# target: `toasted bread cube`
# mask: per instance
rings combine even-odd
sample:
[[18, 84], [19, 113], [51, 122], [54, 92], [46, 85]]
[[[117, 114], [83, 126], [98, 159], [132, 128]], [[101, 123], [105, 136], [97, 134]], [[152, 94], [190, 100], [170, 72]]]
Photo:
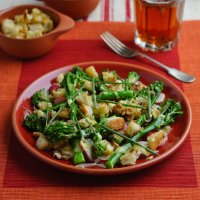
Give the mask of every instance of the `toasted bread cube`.
[[160, 113], [160, 110], [158, 108], [157, 106], [156, 108], [155, 104], [153, 107], [152, 105], [151, 113], [154, 119], [157, 118]]
[[132, 165], [136, 163], [138, 157], [136, 153], [136, 151], [130, 151], [132, 152], [128, 152], [122, 156], [121, 155], [120, 162], [123, 166]]
[[120, 117], [112, 116], [114, 117], [106, 118], [105, 121], [105, 126], [106, 126], [112, 129], [113, 130], [118, 130], [123, 129], [125, 125], [125, 121], [124, 118]]
[[90, 91], [94, 90], [93, 89], [92, 84], [93, 83], [87, 80], [84, 80], [84, 88]]
[[116, 82], [117, 78], [115, 74], [112, 72], [102, 72], [103, 80], [107, 82]]
[[81, 112], [87, 117], [92, 117], [93, 115], [93, 111], [92, 107], [84, 104], [81, 104], [80, 107]]
[[64, 73], [59, 74], [56, 78], [56, 82], [58, 83], [61, 83], [64, 79]]
[[114, 148], [107, 140], [102, 140], [102, 141], [106, 146], [106, 148], [103, 154], [105, 155], [109, 155], [113, 152]]
[[40, 135], [37, 140], [36, 143], [36, 147], [40, 150], [46, 150], [49, 146], [49, 142], [46, 138], [41, 132]]
[[141, 126], [137, 124], [137, 123], [132, 120], [132, 121], [129, 122], [127, 129], [125, 133], [130, 137], [132, 137], [138, 133], [141, 129]]
[[95, 68], [93, 67], [95, 66], [91, 66], [87, 68], [86, 69], [85, 71], [86, 73], [89, 77], [99, 78], [97, 77], [99, 76]]
[[109, 112], [109, 106], [105, 103], [99, 103], [97, 107], [97, 114], [101, 117], [102, 116], [106, 116]]
[[92, 97], [90, 96], [86, 93], [83, 93], [79, 94], [76, 98], [76, 100], [80, 105], [83, 104], [90, 106], [94, 106], [93, 105]]
[[65, 119], [68, 119], [69, 117], [70, 112], [69, 108], [64, 107], [60, 112], [59, 111], [58, 117]]
[[52, 96], [55, 98], [64, 97], [66, 92], [64, 88], [59, 88], [56, 90], [52, 90]]
[[32, 31], [27, 31], [27, 33], [26, 38], [29, 39], [40, 37], [43, 35], [41, 30], [36, 30]]
[[95, 125], [97, 122], [93, 119], [86, 117], [87, 118], [83, 118], [79, 120], [79, 125], [80, 123], [81, 128], [87, 128], [87, 127]]
[[147, 138], [149, 148], [153, 150], [156, 150], [157, 148], [161, 143], [164, 138], [167, 134], [165, 131], [161, 130], [158, 131], [152, 134], [148, 137]]
[[51, 102], [42, 101], [38, 103], [38, 108], [43, 111], [48, 109], [52, 107], [52, 106]]
[[30, 31], [38, 31], [38, 30], [42, 32], [44, 32], [44, 28], [42, 24], [41, 23], [37, 23], [35, 24], [29, 24], [28, 26]]
[[15, 24], [13, 20], [9, 19], [4, 19], [2, 22], [2, 31], [5, 35], [10, 34], [12, 33], [15, 28]]

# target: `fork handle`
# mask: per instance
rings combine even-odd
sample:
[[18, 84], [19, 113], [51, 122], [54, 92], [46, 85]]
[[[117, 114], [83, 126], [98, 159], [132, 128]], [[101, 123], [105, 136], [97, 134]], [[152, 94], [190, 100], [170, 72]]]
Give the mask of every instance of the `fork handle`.
[[168, 72], [170, 69], [169, 67], [160, 62], [145, 54], [138, 52], [138, 54], [137, 55], [150, 61], [164, 69]]

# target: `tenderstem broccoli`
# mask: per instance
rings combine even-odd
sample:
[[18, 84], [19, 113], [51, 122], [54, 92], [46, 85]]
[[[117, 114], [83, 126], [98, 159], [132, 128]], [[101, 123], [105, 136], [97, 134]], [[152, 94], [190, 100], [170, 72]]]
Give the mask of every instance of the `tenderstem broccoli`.
[[97, 100], [120, 100], [129, 99], [134, 97], [134, 91], [132, 90], [126, 90], [126, 91], [110, 92], [103, 92], [97, 96]]
[[40, 117], [37, 113], [33, 113], [29, 115], [25, 118], [23, 123], [26, 128], [31, 131], [36, 132], [43, 132], [46, 122], [46, 121], [45, 117], [41, 116]]
[[75, 136], [77, 131], [77, 129], [75, 125], [72, 125], [66, 122], [62, 121], [54, 121], [54, 122], [50, 124], [46, 127], [44, 131], [44, 135], [46, 136], [49, 141], [54, 142], [58, 142], [67, 139], [69, 139]]
[[131, 72], [129, 72], [128, 77], [128, 83], [132, 84], [136, 82], [140, 77], [140, 76], [137, 72], [133, 71]]
[[49, 92], [47, 90], [43, 89], [40, 90], [34, 93], [31, 99], [31, 101], [32, 105], [37, 107], [38, 105], [41, 101], [45, 101], [49, 102], [50, 100]]
[[[148, 125], [145, 127], [133, 137], [131, 138], [136, 141], [137, 141], [151, 131], [153, 131], [161, 128], [162, 127], [169, 125], [174, 122], [175, 117], [179, 116], [183, 114], [181, 106], [179, 102], [176, 102], [172, 99], [167, 99], [161, 106], [161, 112], [159, 116], [153, 121]], [[106, 163], [106, 167], [109, 168], [113, 168], [119, 160], [121, 156], [131, 149], [132, 145], [131, 143], [127, 143], [117, 148], [115, 151], [111, 156]]]

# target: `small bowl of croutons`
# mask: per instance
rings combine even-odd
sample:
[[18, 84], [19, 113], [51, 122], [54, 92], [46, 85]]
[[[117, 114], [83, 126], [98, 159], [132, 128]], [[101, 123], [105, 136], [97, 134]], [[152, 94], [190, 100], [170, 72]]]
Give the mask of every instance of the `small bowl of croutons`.
[[24, 59], [35, 58], [44, 55], [53, 49], [56, 43], [59, 36], [75, 26], [75, 22], [71, 18], [67, 16], [62, 14], [55, 10], [46, 6], [32, 5], [21, 5], [4, 10], [0, 14], [0, 45], [1, 49], [10, 55], [15, 57]]

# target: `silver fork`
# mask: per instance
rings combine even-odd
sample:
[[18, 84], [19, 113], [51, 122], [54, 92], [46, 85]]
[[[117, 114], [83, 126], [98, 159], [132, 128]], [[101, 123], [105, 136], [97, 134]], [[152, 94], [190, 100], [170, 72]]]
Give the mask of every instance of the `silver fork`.
[[128, 47], [111, 34], [111, 33], [107, 31], [100, 35], [100, 36], [103, 40], [114, 52], [123, 57], [130, 58], [138, 56], [146, 59], [150, 61], [167, 71], [168, 74], [181, 81], [189, 83], [195, 81], [196, 79], [195, 77], [180, 71], [174, 68], [169, 67], [152, 58], [147, 55], [136, 50], [132, 49]]

